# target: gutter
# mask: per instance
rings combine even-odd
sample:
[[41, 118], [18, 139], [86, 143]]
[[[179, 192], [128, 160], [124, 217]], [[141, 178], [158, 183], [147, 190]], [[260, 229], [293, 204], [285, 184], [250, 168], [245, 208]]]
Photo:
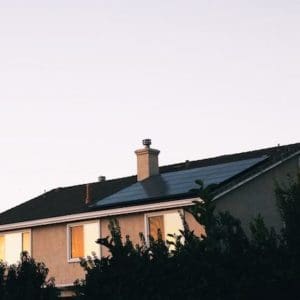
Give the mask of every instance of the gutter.
[[193, 205], [193, 201], [199, 201], [199, 197], [180, 200], [176, 200], [165, 202], [154, 203], [142, 205], [138, 205], [126, 207], [115, 208], [77, 214], [66, 215], [55, 217], [41, 219], [21, 222], [8, 224], [0, 225], [0, 231], [5, 231], [18, 229], [25, 228], [29, 228], [48, 225], [61, 223], [65, 223], [77, 221], [94, 219], [113, 216], [129, 214], [142, 212], [146, 212], [158, 210], [171, 209]]

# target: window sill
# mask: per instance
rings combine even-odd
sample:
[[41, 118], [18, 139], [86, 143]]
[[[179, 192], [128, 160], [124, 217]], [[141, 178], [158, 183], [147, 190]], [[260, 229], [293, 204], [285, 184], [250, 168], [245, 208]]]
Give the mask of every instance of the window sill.
[[68, 258], [68, 263], [80, 263], [80, 259], [78, 258], [70, 258], [69, 260]]

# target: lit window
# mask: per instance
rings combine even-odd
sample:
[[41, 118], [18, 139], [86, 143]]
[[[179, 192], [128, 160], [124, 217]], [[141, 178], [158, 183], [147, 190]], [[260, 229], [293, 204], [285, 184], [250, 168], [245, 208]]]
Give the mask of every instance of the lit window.
[[82, 257], [84, 256], [83, 237], [83, 225], [79, 225], [81, 226], [74, 226], [70, 228], [71, 238], [71, 258], [77, 258]]
[[4, 246], [5, 240], [4, 236], [0, 236], [0, 260], [4, 260], [4, 248], [5, 250]]
[[69, 239], [69, 260], [73, 260], [77, 261], [81, 257], [86, 257], [92, 254], [92, 252], [95, 252], [97, 256], [100, 256], [100, 246], [95, 242], [100, 236], [100, 227], [99, 222], [94, 222], [92, 223], [68, 225]]
[[26, 251], [30, 253], [31, 250], [30, 243], [31, 245], [30, 240], [30, 233], [28, 232], [23, 232], [22, 235], [22, 251]]
[[148, 218], [149, 228], [149, 235], [151, 235], [156, 241], [158, 238], [158, 233], [160, 230], [161, 236], [164, 240], [165, 239], [164, 230], [164, 217], [163, 215], [160, 215], [156, 216], [151, 216]]
[[146, 236], [150, 235], [155, 239], [159, 238], [158, 237], [158, 230], [160, 230], [162, 237], [163, 240], [173, 241], [174, 239], [173, 238], [168, 236], [168, 234], [173, 234], [180, 235], [180, 230], [184, 229], [183, 228], [182, 220], [180, 215], [178, 211], [165, 211], [167, 212], [162, 212], [147, 214], [146, 217], [147, 223], [147, 227]]
[[16, 263], [20, 260], [20, 256], [22, 251], [27, 251], [30, 255], [31, 249], [31, 235], [29, 231], [25, 231], [23, 232], [17, 232], [4, 234], [0, 236], [0, 259], [10, 264]]

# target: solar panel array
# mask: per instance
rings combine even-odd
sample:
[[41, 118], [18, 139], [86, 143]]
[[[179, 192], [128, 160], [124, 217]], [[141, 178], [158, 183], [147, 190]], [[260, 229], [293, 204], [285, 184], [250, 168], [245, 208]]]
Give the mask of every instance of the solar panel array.
[[155, 198], [171, 196], [187, 193], [191, 190], [200, 187], [194, 182], [197, 180], [202, 180], [205, 186], [212, 184], [219, 184], [244, 171], [262, 161], [266, 159], [266, 155], [260, 157], [221, 164], [184, 170], [180, 171], [166, 173], [154, 176], [140, 182], [137, 182], [126, 188], [118, 192], [100, 200], [95, 203], [95, 206], [99, 208], [102, 207], [140, 201], [146, 201]]

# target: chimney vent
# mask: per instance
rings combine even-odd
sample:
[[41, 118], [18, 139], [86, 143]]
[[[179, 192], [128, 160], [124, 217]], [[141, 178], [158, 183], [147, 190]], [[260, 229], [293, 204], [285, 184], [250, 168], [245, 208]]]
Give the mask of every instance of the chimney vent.
[[90, 184], [86, 184], [86, 191], [85, 204], [89, 204], [91, 202], [90, 191]]
[[98, 182], [102, 182], [106, 181], [106, 177], [104, 176], [99, 176], [98, 178]]
[[141, 181], [151, 176], [160, 174], [159, 173], [159, 169], [158, 156], [160, 152], [159, 150], [154, 149], [150, 148], [151, 144], [151, 139], [144, 139], [142, 142], [145, 147], [143, 149], [139, 149], [135, 151], [135, 152], [137, 156], [137, 175], [138, 181]]
[[151, 139], [145, 139], [142, 141], [143, 145], [147, 148], [150, 148], [151, 144]]

